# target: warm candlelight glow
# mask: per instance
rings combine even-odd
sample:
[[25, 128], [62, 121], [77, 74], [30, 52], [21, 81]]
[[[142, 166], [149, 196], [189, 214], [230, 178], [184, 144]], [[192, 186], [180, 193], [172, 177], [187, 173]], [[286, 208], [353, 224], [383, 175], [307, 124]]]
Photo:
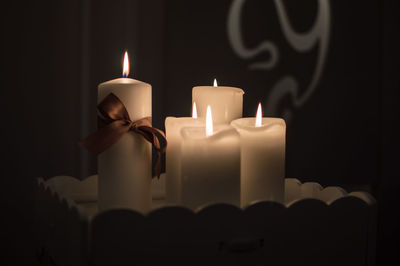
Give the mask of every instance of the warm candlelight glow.
[[209, 136], [213, 135], [213, 126], [212, 115], [210, 106], [207, 106], [206, 121], [206, 136]]
[[129, 74], [129, 60], [127, 51], [125, 51], [124, 58], [123, 66], [123, 70], [122, 77], [127, 78]]
[[257, 127], [261, 127], [262, 123], [262, 114], [261, 103], [259, 103], [257, 111], [256, 118], [255, 126]]
[[193, 119], [197, 119], [198, 118], [197, 113], [196, 103], [194, 101], [193, 106], [192, 113], [192, 117]]
[[214, 79], [213, 86], [216, 87], [218, 86], [216, 79]]

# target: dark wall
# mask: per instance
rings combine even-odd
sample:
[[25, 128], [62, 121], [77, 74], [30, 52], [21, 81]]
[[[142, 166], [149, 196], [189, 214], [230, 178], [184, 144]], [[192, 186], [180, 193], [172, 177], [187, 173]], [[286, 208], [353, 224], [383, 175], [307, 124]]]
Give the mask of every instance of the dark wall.
[[400, 176], [398, 168], [398, 163], [400, 142], [399, 138], [400, 134], [399, 120], [400, 106], [397, 101], [400, 99], [399, 66], [399, 52], [400, 42], [398, 37], [399, 27], [399, 20], [398, 11], [400, 7], [399, 1], [385, 1], [385, 3], [381, 3], [383, 14], [381, 20], [382, 25], [381, 38], [381, 45], [382, 75], [381, 82], [382, 96], [381, 122], [380, 149], [378, 153], [380, 159], [379, 172], [380, 181], [375, 185], [376, 195], [379, 205], [379, 220], [378, 261], [383, 265], [400, 265], [400, 247], [399, 243], [400, 235], [400, 222], [399, 201]]
[[1, 60], [2, 66], [1, 107], [3, 119], [1, 123], [2, 149], [2, 169], [0, 185], [1, 189], [2, 216], [0, 224], [1, 230], [1, 261], [11, 257], [10, 261], [1, 265], [35, 265], [35, 251], [33, 247], [33, 214], [34, 197], [33, 190], [35, 178], [43, 173], [70, 172], [79, 172], [80, 159], [77, 155], [76, 140], [80, 133], [80, 116], [81, 110], [80, 95], [81, 61], [80, 19], [81, 1], [49, 1], [33, 2], [27, 1], [13, 2], [2, 3], [1, 13], [2, 39]]
[[[290, 42], [283, 28], [278, 6], [274, 1], [249, 0], [193, 1], [174, 0], [166, 1], [111, 1], [71, 0], [12, 3], [2, 9], [3, 48], [1, 52], [3, 65], [1, 97], [2, 101], [3, 176], [1, 184], [3, 203], [9, 219], [3, 219], [10, 237], [4, 241], [21, 262], [34, 260], [32, 217], [34, 177], [39, 176], [70, 175], [83, 177], [96, 171], [96, 160], [78, 147], [77, 141], [95, 129], [96, 84], [120, 76], [123, 50], [128, 49], [132, 65], [131, 77], [151, 83], [153, 87], [153, 119], [155, 126], [162, 128], [166, 116], [189, 116], [191, 107], [191, 88], [196, 85], [208, 85], [216, 77], [221, 85], [237, 86], [244, 89], [244, 116], [253, 116], [258, 102], [262, 102], [265, 114], [285, 117], [287, 124], [287, 140], [286, 175], [306, 181], [317, 181], [324, 185], [340, 185], [350, 190], [357, 189], [367, 190], [377, 197], [379, 206], [379, 238], [378, 253], [379, 265], [399, 265], [398, 203], [399, 177], [397, 166], [399, 97], [398, 58], [399, 4], [395, 1], [293, 1], [279, 1], [287, 14], [289, 28], [302, 36], [311, 36], [310, 30], [317, 24], [317, 37], [307, 49], [301, 41]], [[243, 48], [239, 49], [232, 40], [239, 35]], [[321, 5], [325, 13], [316, 24]], [[261, 44], [277, 50], [257, 49]], [[233, 18], [240, 18], [239, 29]], [[234, 4], [240, 7], [236, 17]], [[275, 59], [275, 64], [267, 64]]]

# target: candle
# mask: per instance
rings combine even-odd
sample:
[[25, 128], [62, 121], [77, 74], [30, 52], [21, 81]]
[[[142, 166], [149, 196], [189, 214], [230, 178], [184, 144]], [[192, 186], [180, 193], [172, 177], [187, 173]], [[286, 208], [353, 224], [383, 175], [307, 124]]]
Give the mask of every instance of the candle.
[[[108, 149], [99, 155], [98, 160], [98, 202], [100, 211], [115, 208], [127, 208], [136, 210], [144, 213], [150, 210], [151, 206], [151, 144], [145, 140], [142, 135], [130, 131], [125, 134], [114, 144]], [[102, 83], [98, 87], [98, 102], [101, 102], [109, 93], [114, 93], [122, 102], [125, 106], [132, 121], [151, 116], [152, 104], [151, 98], [152, 98], [151, 85], [140, 81], [128, 78], [129, 68], [128, 56], [126, 52], [124, 58], [123, 77]]]
[[166, 136], [168, 141], [168, 144], [166, 154], [166, 199], [168, 203], [177, 204], [181, 204], [181, 173], [180, 169], [181, 163], [181, 139], [180, 132], [183, 127], [198, 126], [204, 126], [204, 119], [197, 119], [196, 103], [193, 103], [192, 117], [167, 117], [165, 121]]
[[237, 129], [240, 135], [241, 149], [241, 206], [244, 206], [256, 200], [269, 200], [283, 203], [284, 191], [285, 144], [286, 125], [284, 119], [262, 117], [261, 104], [259, 104], [256, 118], [243, 118], [232, 121], [231, 125]]
[[182, 175], [181, 194], [182, 204], [192, 209], [195, 209], [207, 203], [228, 203], [239, 206], [240, 202], [240, 150], [239, 135], [235, 129], [228, 125], [220, 125], [213, 128], [211, 112], [211, 108], [209, 106], [206, 118], [206, 126], [198, 127], [185, 127], [181, 129], [182, 142], [181, 145], [181, 177]]
[[243, 101], [243, 97], [244, 91], [240, 88], [224, 86], [218, 86], [216, 81], [214, 78], [214, 86], [199, 86], [193, 87], [192, 92], [192, 102], [196, 102], [197, 106], [198, 116], [201, 117], [205, 117], [206, 113], [207, 106], [210, 106], [213, 112], [213, 120], [215, 124], [229, 124], [233, 120], [242, 117]]

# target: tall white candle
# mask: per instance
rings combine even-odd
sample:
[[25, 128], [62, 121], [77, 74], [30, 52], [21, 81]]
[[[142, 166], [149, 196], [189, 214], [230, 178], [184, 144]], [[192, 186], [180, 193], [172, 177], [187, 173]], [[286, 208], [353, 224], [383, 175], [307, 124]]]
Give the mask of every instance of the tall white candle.
[[[108, 149], [99, 155], [98, 160], [98, 202], [100, 211], [115, 208], [127, 208], [136, 210], [145, 213], [151, 209], [151, 161], [151, 144], [145, 140], [142, 135], [130, 131], [125, 134], [113, 145]], [[113, 93], [120, 99], [125, 106], [132, 121], [151, 116], [152, 112], [152, 90], [151, 85], [140, 81], [128, 78], [119, 78], [102, 83], [98, 87], [98, 102], [101, 102], [108, 94]], [[127, 54], [125, 54], [124, 67], [124, 76], [128, 77], [129, 65], [127, 61]]]
[[166, 136], [168, 143], [166, 154], [166, 199], [168, 203], [177, 204], [181, 204], [181, 143], [182, 139], [180, 133], [181, 129], [185, 127], [204, 126], [204, 119], [197, 119], [196, 103], [193, 105], [192, 117], [167, 117], [165, 121]]
[[213, 114], [213, 120], [215, 124], [229, 124], [233, 120], [242, 117], [243, 101], [243, 97], [244, 91], [240, 88], [224, 86], [218, 86], [215, 79], [214, 82], [214, 86], [199, 86], [193, 87], [192, 92], [192, 102], [196, 102], [197, 106], [198, 116], [201, 117], [205, 117], [207, 108], [207, 105], [211, 107]]
[[239, 135], [235, 129], [228, 125], [224, 125], [216, 126], [214, 132], [212, 129], [212, 122], [207, 116], [206, 127], [186, 127], [181, 129], [182, 140], [181, 149], [182, 155], [181, 159], [182, 191], [182, 204], [190, 208], [195, 209], [207, 203], [228, 203], [239, 206], [240, 202], [240, 150]]
[[284, 179], [285, 157], [285, 143], [286, 125], [284, 120], [279, 118], [270, 118], [262, 117], [260, 104], [257, 114], [258, 118], [243, 118], [232, 121], [231, 125], [239, 131], [240, 135], [241, 141], [241, 205], [244, 206], [256, 200], [268, 200], [272, 201], [283, 202], [284, 194]]

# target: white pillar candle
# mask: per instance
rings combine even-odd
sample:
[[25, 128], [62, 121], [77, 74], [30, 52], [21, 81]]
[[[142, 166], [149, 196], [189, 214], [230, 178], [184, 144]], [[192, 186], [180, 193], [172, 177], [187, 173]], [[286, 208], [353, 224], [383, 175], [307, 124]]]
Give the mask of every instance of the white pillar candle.
[[167, 117], [165, 121], [166, 136], [168, 143], [166, 154], [166, 199], [168, 203], [177, 204], [181, 204], [181, 143], [182, 139], [180, 133], [181, 129], [184, 127], [204, 126], [204, 119], [197, 119], [196, 103], [193, 105], [192, 117]]
[[[128, 208], [145, 213], [151, 209], [151, 179], [152, 177], [151, 144], [140, 135], [131, 131], [127, 131], [118, 141], [105, 151], [100, 154], [98, 158], [98, 198], [99, 210], [105, 210], [115, 208]], [[152, 115], [152, 90], [151, 85], [140, 81], [128, 78], [119, 78], [102, 83], [98, 87], [98, 102], [101, 102], [108, 94], [113, 93], [120, 99], [125, 106], [129, 114], [131, 120], [135, 121]], [[128, 69], [127, 54], [125, 54], [124, 67], [124, 76], [128, 76]]]
[[235, 129], [228, 125], [217, 125], [213, 133], [210, 121], [207, 116], [206, 127], [186, 127], [181, 130], [182, 139], [181, 150], [182, 154], [181, 161], [182, 189], [182, 204], [192, 209], [195, 209], [205, 204], [212, 203], [227, 203], [240, 206], [240, 150], [239, 135]]
[[214, 80], [214, 86], [199, 86], [193, 87], [192, 92], [192, 102], [196, 102], [197, 106], [198, 116], [201, 117], [205, 117], [207, 108], [207, 105], [211, 107], [213, 114], [213, 120], [215, 124], [229, 124], [233, 120], [242, 117], [243, 101], [243, 97], [244, 91], [240, 88], [224, 86], [217, 86], [216, 80]]
[[[285, 143], [286, 125], [284, 120], [279, 118], [269, 118], [265, 117], [261, 118], [261, 105], [259, 105], [259, 111], [256, 113], [258, 118], [243, 118], [232, 121], [231, 125], [237, 129], [240, 134], [241, 141], [241, 206], [245, 206], [254, 201], [259, 200], [265, 200], [283, 202], [284, 194], [284, 179], [285, 157]], [[258, 119], [258, 125], [255, 124]]]

